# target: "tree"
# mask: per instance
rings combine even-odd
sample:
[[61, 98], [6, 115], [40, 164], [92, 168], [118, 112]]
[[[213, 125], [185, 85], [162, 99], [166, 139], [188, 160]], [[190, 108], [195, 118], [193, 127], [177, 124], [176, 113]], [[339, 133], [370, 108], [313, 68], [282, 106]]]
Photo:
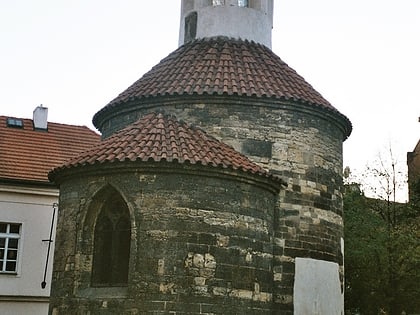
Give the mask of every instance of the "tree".
[[[396, 203], [397, 192], [404, 181], [390, 149], [390, 158], [387, 163], [381, 157], [372, 167], [368, 167], [362, 180], [363, 184], [357, 184], [347, 181], [344, 199], [344, 210], [346, 249], [345, 257], [346, 279], [346, 309], [355, 309], [364, 314], [377, 314], [381, 310], [392, 315], [400, 314], [404, 310], [410, 312], [420, 312], [420, 291], [418, 283], [420, 283], [420, 236], [419, 231], [420, 221], [418, 204]], [[355, 185], [362, 188], [375, 198], [368, 198], [359, 190], [354, 189]]]
[[347, 186], [344, 198], [345, 242], [345, 305], [347, 310], [351, 310], [356, 313], [367, 314], [377, 314], [379, 309], [384, 308], [385, 294], [383, 290], [386, 279], [384, 270], [386, 265], [385, 240], [386, 236], [381, 218], [368, 207], [368, 200], [355, 184], [351, 189]]

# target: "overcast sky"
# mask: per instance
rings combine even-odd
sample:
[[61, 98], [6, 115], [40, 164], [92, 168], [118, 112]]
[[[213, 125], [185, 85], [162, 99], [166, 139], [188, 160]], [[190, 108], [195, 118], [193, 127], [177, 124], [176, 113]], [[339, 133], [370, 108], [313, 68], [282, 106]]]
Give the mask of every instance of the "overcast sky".
[[[143, 0], [18, 0], [20, 1], [0, 1], [0, 115], [31, 118], [33, 109], [41, 104], [49, 108], [49, 121], [94, 127], [91, 122], [93, 115], [161, 60], [178, 47], [180, 0], [147, 1]], [[301, 75], [342, 113], [352, 121], [353, 133], [344, 144], [344, 165], [350, 166], [352, 170], [361, 172], [366, 164], [375, 159], [378, 153], [391, 144], [399, 164], [405, 169], [407, 152], [413, 150], [420, 137], [420, 79], [420, 0], [275, 0], [273, 39], [273, 51]]]

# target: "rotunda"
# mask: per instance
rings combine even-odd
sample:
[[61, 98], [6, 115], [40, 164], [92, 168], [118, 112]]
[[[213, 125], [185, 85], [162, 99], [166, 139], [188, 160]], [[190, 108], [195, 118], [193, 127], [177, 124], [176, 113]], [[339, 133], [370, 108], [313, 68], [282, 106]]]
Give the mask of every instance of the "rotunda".
[[183, 0], [181, 9], [180, 46], [98, 112], [92, 120], [103, 136], [103, 143], [53, 171], [49, 177], [60, 184], [60, 208], [50, 310], [55, 314], [74, 314], [69, 311], [76, 306], [79, 312], [135, 314], [152, 313], [171, 314], [341, 314], [343, 310], [342, 143], [351, 133], [351, 122], [270, 49], [273, 8], [273, 0], [235, 1]]

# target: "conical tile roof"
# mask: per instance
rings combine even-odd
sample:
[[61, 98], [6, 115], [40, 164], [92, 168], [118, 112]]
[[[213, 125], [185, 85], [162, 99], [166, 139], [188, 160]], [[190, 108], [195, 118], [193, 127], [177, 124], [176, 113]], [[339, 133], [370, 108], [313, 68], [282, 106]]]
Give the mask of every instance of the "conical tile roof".
[[145, 98], [160, 96], [187, 95], [230, 95], [264, 97], [296, 101], [320, 106], [336, 112], [338, 111], [325, 99], [316, 90], [266, 46], [252, 42], [221, 37], [215, 37], [193, 41], [180, 47], [165, 58], [142, 77], [123, 92], [95, 115], [93, 119], [95, 124], [102, 114], [121, 104]]
[[130, 161], [156, 162], [163, 161], [181, 163], [200, 164], [215, 167], [236, 169], [251, 173], [255, 173], [266, 176], [271, 176], [268, 172], [231, 147], [206, 134], [203, 130], [188, 125], [172, 116], [167, 116], [161, 113], [152, 113], [145, 116], [134, 123], [119, 131], [90, 150], [86, 151], [49, 173], [49, 177], [53, 180], [58, 173], [66, 169], [89, 165]]

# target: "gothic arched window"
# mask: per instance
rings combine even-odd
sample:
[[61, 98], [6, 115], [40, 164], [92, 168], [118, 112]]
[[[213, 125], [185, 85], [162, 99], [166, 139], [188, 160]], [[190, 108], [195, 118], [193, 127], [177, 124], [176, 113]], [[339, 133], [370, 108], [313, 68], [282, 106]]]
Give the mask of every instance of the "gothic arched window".
[[128, 273], [130, 250], [131, 228], [128, 208], [121, 196], [114, 191], [107, 199], [100, 211], [96, 221], [94, 232], [93, 267], [92, 268], [92, 286], [126, 286], [128, 281]]

